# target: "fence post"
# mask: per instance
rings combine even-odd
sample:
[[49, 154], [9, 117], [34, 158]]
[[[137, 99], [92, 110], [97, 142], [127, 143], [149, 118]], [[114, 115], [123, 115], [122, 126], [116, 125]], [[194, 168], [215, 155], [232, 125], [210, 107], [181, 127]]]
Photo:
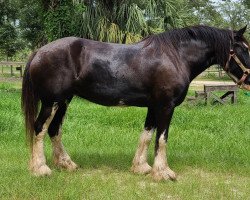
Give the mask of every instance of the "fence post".
[[11, 76], [13, 76], [13, 65], [11, 65]]
[[23, 74], [23, 67], [24, 66], [20, 65], [20, 75], [22, 78]]
[[219, 69], [219, 78], [223, 77], [222, 76], [222, 70]]

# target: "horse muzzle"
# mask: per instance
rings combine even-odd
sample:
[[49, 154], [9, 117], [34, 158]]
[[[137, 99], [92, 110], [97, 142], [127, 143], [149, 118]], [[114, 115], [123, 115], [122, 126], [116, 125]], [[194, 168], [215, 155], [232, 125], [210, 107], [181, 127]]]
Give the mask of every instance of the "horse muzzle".
[[250, 92], [250, 72], [244, 72], [244, 73], [242, 77], [237, 83], [237, 85], [240, 86], [238, 87], [242, 89], [249, 90]]

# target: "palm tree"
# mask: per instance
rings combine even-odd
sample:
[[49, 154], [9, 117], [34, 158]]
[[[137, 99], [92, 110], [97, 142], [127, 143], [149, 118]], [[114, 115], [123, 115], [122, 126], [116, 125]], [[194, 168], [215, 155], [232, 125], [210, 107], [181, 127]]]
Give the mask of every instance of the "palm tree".
[[84, 10], [81, 31], [81, 35], [88, 38], [95, 40], [122, 43], [130, 43], [135, 42], [150, 34], [163, 31], [172, 28], [182, 26], [185, 22], [185, 15], [182, 11], [184, 10], [182, 1], [168, 0], [97, 0], [72, 0], [76, 4], [83, 3], [86, 7], [85, 12]]

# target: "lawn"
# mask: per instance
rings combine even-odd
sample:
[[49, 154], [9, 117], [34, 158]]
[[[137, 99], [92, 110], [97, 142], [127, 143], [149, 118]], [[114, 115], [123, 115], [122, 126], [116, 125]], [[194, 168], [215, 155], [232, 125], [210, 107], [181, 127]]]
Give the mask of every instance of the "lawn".
[[[51, 145], [47, 136], [46, 141], [46, 153], [48, 164], [53, 171], [52, 177], [32, 177], [27, 169], [29, 156], [27, 147], [25, 143], [23, 120], [20, 108], [20, 83], [0, 83], [0, 199], [7, 199], [133, 199], [250, 199], [250, 112], [250, 97], [244, 95], [243, 91], [239, 91], [239, 101], [237, 105], [214, 106], [196, 105], [185, 103], [176, 109], [169, 133], [168, 158], [170, 167], [178, 174], [178, 181], [154, 182], [150, 176], [132, 174], [129, 170], [137, 146], [140, 133], [143, 127], [146, 109], [133, 107], [125, 108], [104, 107], [76, 98], [71, 102], [63, 128], [63, 143], [74, 161], [82, 167], [75, 172], [69, 172], [55, 168], [51, 163]], [[151, 165], [153, 161], [153, 143], [151, 146], [149, 156]]]

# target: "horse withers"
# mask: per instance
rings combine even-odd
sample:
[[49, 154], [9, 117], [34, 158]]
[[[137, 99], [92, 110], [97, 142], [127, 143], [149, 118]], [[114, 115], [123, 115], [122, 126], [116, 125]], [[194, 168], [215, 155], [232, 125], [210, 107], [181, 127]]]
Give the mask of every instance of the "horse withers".
[[[22, 106], [25, 117], [26, 131], [31, 147], [30, 171], [37, 176], [52, 174], [46, 163], [43, 146], [43, 140], [47, 130], [52, 143], [54, 164], [73, 171], [77, 166], [64, 149], [61, 139], [62, 132], [61, 127], [68, 105], [75, 95], [96, 103], [107, 106], [132, 106], [147, 107], [148, 110], [143, 131], [140, 138], [139, 145], [134, 157], [131, 170], [136, 173], [151, 173], [155, 180], [168, 179], [176, 180], [176, 175], [170, 168], [167, 162], [166, 147], [170, 122], [174, 112], [174, 108], [182, 103], [187, 93], [190, 82], [199, 74], [213, 64], [219, 64], [239, 86], [249, 90], [250, 84], [249, 70], [250, 70], [249, 44], [243, 36], [246, 26], [238, 31], [234, 31], [205, 26], [197, 26], [173, 30], [159, 34], [150, 36], [137, 43], [129, 45], [98, 42], [86, 39], [71, 37], [59, 39], [40, 48], [31, 56], [27, 64], [23, 80], [22, 97]], [[155, 152], [155, 158], [152, 168], [147, 161], [147, 149], [156, 129]], [[41, 107], [38, 115], [39, 102], [41, 102]]]

